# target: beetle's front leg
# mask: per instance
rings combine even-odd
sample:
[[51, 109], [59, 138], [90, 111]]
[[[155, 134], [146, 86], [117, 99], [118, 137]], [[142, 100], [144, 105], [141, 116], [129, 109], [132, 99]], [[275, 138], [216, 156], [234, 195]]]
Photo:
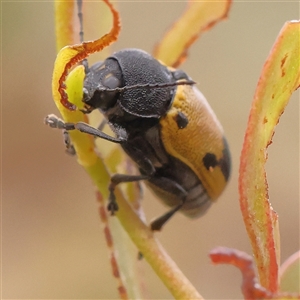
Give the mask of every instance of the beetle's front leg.
[[67, 130], [63, 130], [63, 134], [64, 142], [66, 148], [65, 152], [70, 155], [72, 156], [76, 155], [76, 151], [73, 144], [72, 143], [69, 133]]
[[[73, 145], [68, 131], [74, 129], [73, 125], [68, 128], [66, 128], [66, 123], [55, 115], [53, 114], [49, 114], [45, 119], [45, 124], [48, 125], [52, 128], [63, 129], [63, 136], [64, 142], [66, 149], [66, 153], [73, 156], [77, 153]], [[97, 128], [100, 131], [102, 131], [104, 127], [107, 123], [108, 122], [104, 119]]]
[[75, 149], [71, 141], [70, 136], [68, 130], [66, 130], [66, 125], [64, 121], [53, 114], [51, 114], [47, 116], [44, 121], [46, 125], [48, 125], [52, 128], [63, 129], [63, 138], [66, 149], [66, 153], [73, 156], [73, 155], [77, 154], [76, 153]]
[[82, 131], [81, 132], [89, 134], [95, 137], [97, 137], [110, 141], [110, 142], [119, 143], [125, 142], [127, 139], [127, 135], [125, 131], [120, 131], [120, 136], [116, 137], [113, 137], [108, 135], [96, 128], [88, 124], [83, 122], [73, 123], [65, 123], [63, 120], [52, 114], [49, 114], [45, 119], [45, 124], [49, 125], [52, 129], [53, 128], [63, 129], [67, 131], [76, 130]]

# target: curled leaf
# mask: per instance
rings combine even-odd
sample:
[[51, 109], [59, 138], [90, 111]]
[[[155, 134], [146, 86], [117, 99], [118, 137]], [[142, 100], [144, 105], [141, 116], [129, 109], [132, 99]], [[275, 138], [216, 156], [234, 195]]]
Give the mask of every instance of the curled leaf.
[[228, 264], [232, 265], [236, 267], [241, 271], [243, 280], [241, 288], [245, 299], [253, 299], [272, 298], [272, 294], [266, 289], [259, 285], [258, 280], [255, 274], [254, 262], [251, 256], [244, 252], [234, 249], [223, 247], [219, 247], [212, 250], [209, 255], [213, 263], [218, 264]]
[[258, 299], [276, 299], [280, 300], [289, 299], [299, 299], [300, 297], [298, 294], [284, 293], [273, 293], [260, 285], [256, 276], [255, 272], [255, 268], [252, 256], [251, 256], [244, 252], [239, 250], [223, 247], [217, 247], [210, 252], [210, 257], [212, 262], [216, 264], [228, 264], [232, 265], [236, 267], [241, 271], [242, 275], [242, 282], [241, 289], [245, 299]]
[[273, 210], [269, 201], [268, 194], [268, 188], [264, 166], [267, 158], [266, 149], [271, 143], [274, 132], [274, 128], [285, 108], [293, 91], [299, 87], [300, 69], [299, 63], [300, 43], [300, 21], [293, 21], [285, 23], [271, 51], [262, 71], [255, 94], [251, 109], [242, 152], [241, 156], [239, 182], [240, 204], [246, 228], [251, 241], [252, 247], [258, 270], [261, 284], [273, 293], [278, 290], [279, 243], [279, 238], [277, 214]]
[[102, 0], [107, 4], [111, 11], [113, 16], [113, 26], [110, 32], [98, 39], [93, 41], [81, 43], [81, 44], [67, 46], [60, 50], [57, 56], [54, 66], [53, 76], [52, 83], [52, 90], [53, 98], [56, 103], [60, 103], [66, 108], [71, 111], [76, 110], [76, 106], [69, 101], [67, 95], [65, 91], [65, 81], [68, 74], [72, 67], [93, 53], [98, 52], [109, 45], [113, 42], [116, 41], [120, 31], [120, 20], [118, 12], [114, 8], [108, 0]]

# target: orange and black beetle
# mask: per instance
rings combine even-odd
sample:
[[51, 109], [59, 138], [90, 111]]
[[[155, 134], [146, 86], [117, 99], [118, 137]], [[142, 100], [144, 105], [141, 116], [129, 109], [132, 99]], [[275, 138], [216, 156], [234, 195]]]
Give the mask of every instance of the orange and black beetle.
[[140, 172], [138, 176], [115, 174], [112, 178], [110, 189], [110, 196], [108, 208], [112, 213], [118, 209], [114, 194], [114, 188], [117, 183], [143, 180], [165, 204], [171, 207], [170, 211], [154, 221], [151, 225], [152, 230], [160, 230], [166, 221], [178, 210], [192, 218], [201, 216], [219, 196], [226, 186], [230, 173], [230, 156], [227, 143], [221, 125], [201, 92], [194, 86], [194, 82], [182, 71], [166, 67], [144, 51], [135, 49], [125, 49], [114, 54], [101, 63], [97, 63], [88, 69], [84, 83], [83, 98], [87, 113], [97, 108], [102, 112], [116, 137], [111, 137], [105, 134], [100, 130], [83, 123], [73, 124], [65, 124], [65, 129], [70, 130], [77, 129], [92, 135], [120, 144], [124, 150], [136, 164]]

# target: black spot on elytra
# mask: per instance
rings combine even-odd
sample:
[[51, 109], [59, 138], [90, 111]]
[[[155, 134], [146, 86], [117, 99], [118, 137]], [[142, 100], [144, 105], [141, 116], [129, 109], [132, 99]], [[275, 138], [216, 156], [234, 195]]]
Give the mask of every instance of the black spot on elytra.
[[231, 167], [231, 158], [227, 141], [224, 137], [223, 139], [224, 147], [223, 152], [223, 156], [221, 160], [219, 162], [220, 167], [222, 172], [224, 176], [226, 181], [228, 181], [230, 175]]
[[217, 160], [216, 155], [212, 153], [206, 153], [206, 154], [203, 158], [203, 163], [206, 169], [208, 170], [212, 168], [213, 168], [219, 164]]
[[222, 159], [221, 157], [220, 160], [217, 160], [216, 155], [212, 153], [206, 153], [206, 154], [203, 158], [203, 163], [205, 167], [207, 170], [211, 170], [217, 166], [219, 166], [220, 167], [226, 181], [228, 181], [230, 175], [231, 167], [231, 159], [228, 145], [226, 139], [224, 138], [223, 140], [224, 146]]
[[174, 118], [176, 122], [179, 129], [182, 129], [186, 127], [188, 123], [188, 119], [182, 112], [178, 112], [178, 113]]

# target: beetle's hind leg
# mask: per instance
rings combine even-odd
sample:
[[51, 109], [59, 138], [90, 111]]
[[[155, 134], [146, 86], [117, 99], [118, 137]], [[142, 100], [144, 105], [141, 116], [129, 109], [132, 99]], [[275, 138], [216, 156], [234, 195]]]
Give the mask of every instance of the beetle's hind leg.
[[185, 203], [187, 198], [188, 193], [187, 192], [181, 185], [174, 181], [168, 178], [164, 177], [157, 178], [153, 177], [149, 180], [149, 181], [164, 190], [170, 192], [171, 196], [172, 194], [177, 196], [177, 198], [181, 199], [177, 205], [167, 212], [150, 223], [151, 230], [156, 231], [160, 231], [161, 229], [168, 220], [179, 210], [180, 210]]
[[181, 200], [177, 205], [167, 212], [150, 223], [150, 227], [152, 231], [160, 231], [166, 222], [179, 210], [180, 210], [185, 203], [186, 202], [187, 194], [186, 190], [179, 184], [165, 177], [155, 178], [153, 174], [149, 175], [134, 175], [120, 174], [116, 174], [111, 177], [111, 182], [109, 188], [110, 195], [109, 196], [108, 210], [110, 211], [112, 215], [118, 210], [118, 206], [114, 192], [116, 186], [121, 183], [132, 182], [143, 180], [149, 180], [153, 183], [156, 182], [160, 186], [167, 190], [171, 191], [178, 196]]
[[150, 227], [152, 231], [160, 231], [164, 224], [184, 205], [185, 201], [183, 201], [178, 205], [176, 206], [166, 213], [161, 216], [157, 218], [153, 221], [151, 222]]

